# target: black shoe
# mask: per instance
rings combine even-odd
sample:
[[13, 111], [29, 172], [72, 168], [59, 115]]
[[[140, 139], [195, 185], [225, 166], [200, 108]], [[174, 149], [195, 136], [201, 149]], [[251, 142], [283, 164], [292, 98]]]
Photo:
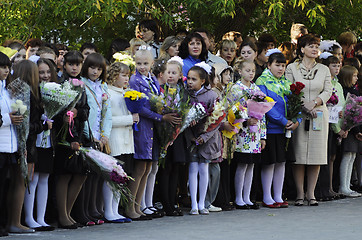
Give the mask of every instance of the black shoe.
[[176, 210], [172, 210], [174, 211], [166, 212], [166, 216], [180, 216], [178, 212]]
[[8, 236], [9, 235], [7, 231], [3, 228], [0, 228], [0, 237]]
[[236, 210], [237, 209], [246, 210], [250, 209], [249, 205], [245, 204], [246, 205], [239, 205], [235, 203]]
[[152, 217], [145, 215], [141, 215], [140, 217], [136, 218], [129, 218], [133, 221], [143, 221], [152, 220]]
[[256, 202], [253, 202], [253, 205], [246, 204], [249, 206], [249, 209], [257, 210], [260, 209], [259, 203], [258, 205]]
[[76, 224], [66, 225], [61, 225], [59, 222], [58, 227], [58, 228], [65, 229], [77, 229], [78, 228]]
[[55, 227], [51, 226], [39, 226], [41, 227], [32, 228], [36, 231], [51, 231], [55, 230]]
[[176, 210], [179, 216], [184, 216], [184, 215], [183, 211], [179, 208], [177, 208], [176, 207], [175, 212]]

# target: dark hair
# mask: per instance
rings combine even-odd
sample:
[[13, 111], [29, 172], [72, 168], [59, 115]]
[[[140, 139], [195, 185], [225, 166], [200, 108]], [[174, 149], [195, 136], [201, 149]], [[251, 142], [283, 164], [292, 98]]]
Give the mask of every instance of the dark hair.
[[83, 43], [79, 51], [82, 52], [86, 49], [94, 49], [96, 53], [97, 51], [98, 53], [98, 50], [95, 44], [94, 43], [90, 43], [86, 42], [87, 43]]
[[330, 56], [325, 59], [322, 59], [322, 64], [323, 64], [327, 66], [329, 66], [331, 64], [335, 64], [340, 63], [340, 61], [337, 57], [333, 56]]
[[314, 44], [320, 44], [320, 38], [312, 34], [308, 34], [304, 35], [299, 38], [298, 37], [297, 48], [297, 56], [301, 57], [302, 58], [304, 54], [301, 52], [301, 48], [303, 48], [307, 46], [307, 45]]
[[120, 38], [116, 38], [118, 39], [115, 39], [111, 42], [107, 56], [107, 59], [110, 61], [112, 61], [113, 57], [113, 54], [121, 51], [125, 51], [126, 49], [130, 47], [130, 44], [128, 40]]
[[37, 101], [40, 99], [39, 88], [39, 74], [37, 65], [33, 62], [29, 60], [22, 60], [14, 66], [13, 79], [19, 78], [24, 82], [28, 84], [29, 84], [31, 92]]
[[67, 46], [64, 44], [56, 44], [55, 47], [58, 51], [58, 56], [59, 54], [59, 50], [69, 51], [67, 50], [69, 50]]
[[158, 77], [160, 73], [164, 73], [166, 70], [166, 65], [167, 61], [163, 59], [157, 59], [153, 61], [155, 62], [154, 63], [152, 69], [152, 73], [157, 77]]
[[27, 50], [30, 47], [38, 47], [43, 46], [44, 42], [43, 44], [43, 41], [37, 38], [32, 38], [30, 39], [26, 42], [25, 47]]
[[252, 43], [254, 42], [248, 41], [243, 41], [238, 50], [238, 55], [240, 56], [241, 51], [243, 47], [248, 46], [256, 52], [258, 52], [258, 48], [257, 48], [256, 44]]
[[81, 75], [82, 76], [86, 78], [89, 78], [88, 73], [88, 68], [93, 67], [97, 67], [102, 68], [102, 72], [99, 78], [100, 79], [101, 79], [103, 83], [106, 79], [106, 63], [105, 59], [101, 54], [97, 53], [92, 53], [91, 55], [90, 53], [84, 62], [84, 64], [82, 68]]
[[343, 64], [345, 65], [349, 65], [355, 67], [357, 69], [359, 69], [361, 65], [361, 64], [358, 58], [354, 57], [352, 58], [346, 58], [343, 60]]
[[257, 55], [260, 55], [263, 51], [264, 50], [268, 48], [268, 46], [267, 42], [262, 41], [258, 41], [256, 45], [257, 47]]
[[283, 53], [277, 52], [278, 53], [274, 53], [269, 56], [268, 60], [268, 64], [270, 65], [275, 61], [277, 63], [286, 63], [286, 59]]
[[54, 62], [51, 61], [51, 60], [43, 58], [39, 58], [37, 62], [37, 65], [39, 68], [40, 64], [44, 64], [43, 63], [49, 66], [50, 71], [51, 75], [51, 79], [50, 82], [57, 82], [56, 66], [55, 66]]
[[139, 24], [139, 29], [141, 32], [142, 28], [142, 27], [151, 30], [153, 33], [154, 31], [154, 40], [158, 45], [159, 41], [159, 29], [157, 23], [153, 20], [142, 20]]
[[64, 55], [64, 66], [66, 63], [73, 64], [78, 64], [83, 63], [84, 59], [83, 54], [82, 56], [81, 52], [73, 50], [74, 51], [70, 51]]
[[[10, 70], [11, 66], [11, 62], [8, 56], [5, 54], [1, 52], [0, 53], [0, 65], [1, 67], [6, 66], [10, 67], [9, 68]], [[2, 78], [1, 80], [3, 80]]]
[[180, 47], [179, 48], [179, 56], [183, 59], [187, 58], [190, 54], [189, 53], [188, 45], [190, 41], [191, 42], [192, 39], [195, 38], [201, 41], [202, 45], [202, 49], [199, 58], [202, 61], [206, 61], [208, 53], [208, 51], [206, 47], [206, 45], [201, 35], [195, 32], [193, 32], [185, 37], [185, 38], [181, 43]]
[[261, 37], [258, 38], [258, 42], [265, 42], [263, 43], [273, 42], [275, 46], [277, 42], [277, 41], [275, 37], [273, 35], [266, 33], [263, 34], [259, 36]]
[[210, 38], [212, 37], [212, 36], [209, 31], [204, 28], [198, 28], [193, 31], [193, 32], [197, 33], [198, 32], [205, 33], [209, 39]]
[[205, 83], [202, 85], [208, 86], [210, 83], [210, 77], [208, 73], [202, 68], [198, 66], [194, 66], [190, 68], [189, 71], [190, 73], [190, 71], [194, 71], [198, 73], [200, 78], [200, 79], [205, 80]]

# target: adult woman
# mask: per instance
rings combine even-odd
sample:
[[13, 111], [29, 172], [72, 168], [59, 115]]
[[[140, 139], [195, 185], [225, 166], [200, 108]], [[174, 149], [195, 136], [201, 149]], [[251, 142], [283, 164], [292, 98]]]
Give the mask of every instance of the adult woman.
[[[305, 83], [303, 103], [303, 119], [301, 123], [301, 127], [296, 129], [294, 139], [294, 144], [296, 161], [293, 167], [294, 177], [297, 190], [297, 197], [295, 203], [296, 206], [302, 206], [304, 197], [304, 181], [305, 171], [307, 171], [307, 183], [308, 185], [305, 197], [308, 201], [308, 205], [313, 206], [319, 206], [314, 195], [315, 186], [319, 175], [320, 165], [327, 164], [327, 150], [328, 128], [328, 122], [329, 116], [326, 104], [332, 93], [331, 76], [329, 69], [324, 65], [316, 63], [316, 59], [318, 56], [320, 39], [312, 35], [306, 35], [298, 38], [297, 53], [301, 58], [288, 66], [285, 74], [286, 78], [292, 81], [292, 83], [299, 82]], [[320, 121], [320, 126], [316, 127], [314, 123]]]
[[264, 69], [258, 64], [256, 62], [256, 58], [258, 54], [258, 49], [256, 45], [256, 44], [251, 41], [244, 41], [241, 45], [239, 49], [239, 53], [240, 57], [238, 58], [242, 58], [244, 61], [251, 62], [255, 63], [256, 67], [255, 74], [255, 76], [253, 80], [255, 82], [257, 78], [261, 75]]
[[190, 34], [181, 42], [181, 44], [179, 50], [179, 55], [183, 60], [183, 76], [187, 76], [189, 69], [197, 63], [201, 62], [202, 61], [206, 61], [206, 59], [208, 55], [208, 51], [206, 47], [206, 45], [201, 35], [195, 32]]
[[179, 49], [182, 39], [178, 37], [172, 36], [168, 36], [164, 41], [160, 49], [160, 55], [159, 59], [162, 59], [166, 61], [170, 59], [171, 57], [176, 56], [178, 55], [179, 51]]
[[237, 44], [232, 40], [225, 39], [221, 42], [220, 51], [220, 57], [224, 59], [228, 64], [230, 66], [232, 66], [234, 62], [236, 56]]
[[152, 48], [151, 52], [152, 52], [154, 58], [157, 59], [159, 56], [160, 43], [159, 42], [159, 29], [157, 23], [153, 20], [144, 20], [139, 23], [139, 25], [140, 35], [141, 39], [145, 42]]

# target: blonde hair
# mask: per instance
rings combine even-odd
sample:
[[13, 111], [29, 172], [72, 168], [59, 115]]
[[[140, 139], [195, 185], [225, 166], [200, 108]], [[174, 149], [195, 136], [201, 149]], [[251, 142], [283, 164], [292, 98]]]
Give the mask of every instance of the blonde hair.
[[353, 86], [352, 82], [353, 74], [358, 73], [358, 71], [355, 67], [348, 65], [346, 65], [342, 67], [338, 76], [339, 81], [342, 86], [348, 88]]
[[151, 51], [147, 49], [140, 49], [136, 51], [134, 58], [136, 59], [138, 57], [147, 55], [151, 58], [152, 62], [154, 59], [153, 55]]
[[163, 59], [167, 60], [170, 59], [170, 55], [167, 52], [171, 46], [172, 46], [178, 43], [181, 43], [182, 39], [178, 37], [172, 36], [170, 36], [165, 39], [160, 48], [160, 55], [159, 59]]
[[242, 70], [245, 66], [245, 64], [249, 63], [255, 66], [255, 63], [246, 61], [241, 58], [239, 58], [235, 61], [234, 66], [234, 72], [238, 72]]
[[130, 73], [130, 69], [126, 64], [119, 62], [113, 62], [109, 68], [108, 67], [107, 73], [107, 77], [106, 81], [108, 85], [109, 84], [113, 85], [120, 73], [125, 73], [129, 74]]
[[237, 45], [235, 41], [227, 39], [226, 39], [222, 40], [222, 41], [220, 45], [220, 50], [224, 47], [234, 48], [237, 49]]
[[182, 73], [183, 67], [179, 62], [175, 61], [168, 61], [166, 64], [166, 68], [167, 70], [167, 66], [173, 64], [173, 65], [177, 65], [181, 74], [182, 77]]
[[145, 45], [147, 44], [141, 39], [139, 38], [132, 38], [129, 43], [130, 43], [130, 51], [132, 55], [133, 53], [133, 52], [136, 46]]

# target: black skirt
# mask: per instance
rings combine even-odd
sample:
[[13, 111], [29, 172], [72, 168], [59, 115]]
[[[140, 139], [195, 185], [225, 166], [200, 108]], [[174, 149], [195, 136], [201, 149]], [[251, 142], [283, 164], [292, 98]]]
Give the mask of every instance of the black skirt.
[[49, 173], [49, 174], [53, 172], [54, 165], [53, 148], [37, 148], [38, 156], [38, 160], [36, 164], [35, 165], [35, 172], [44, 173]]
[[236, 163], [247, 164], [256, 164], [261, 162], [261, 154], [259, 153], [249, 153], [235, 152], [234, 155], [234, 161], [238, 162]]
[[292, 142], [293, 140], [293, 136], [289, 139], [288, 148], [286, 152], [287, 137], [286, 139], [284, 132], [283, 134], [267, 134], [266, 145], [265, 149], [263, 150], [262, 151], [261, 156], [262, 160], [262, 164], [266, 165], [271, 164], [286, 162], [295, 162], [295, 158], [293, 146]]
[[80, 153], [79, 155], [74, 151], [68, 147], [57, 145], [55, 148], [54, 168], [54, 172], [57, 174], [86, 174], [88, 169], [86, 165], [86, 163], [84, 157]]
[[15, 153], [0, 153], [0, 168], [10, 167], [8, 166], [13, 165], [17, 164], [18, 155], [16, 151]]

